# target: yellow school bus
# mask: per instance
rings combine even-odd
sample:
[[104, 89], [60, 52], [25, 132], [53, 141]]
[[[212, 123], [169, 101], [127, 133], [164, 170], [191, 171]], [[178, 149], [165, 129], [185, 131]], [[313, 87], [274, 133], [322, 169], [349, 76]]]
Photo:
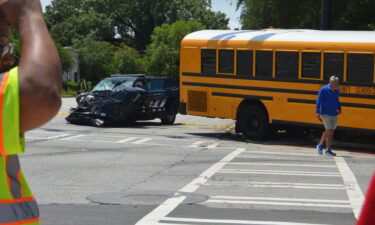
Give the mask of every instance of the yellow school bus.
[[340, 99], [343, 111], [339, 118], [339, 129], [356, 129], [366, 132], [375, 132], [375, 69], [374, 65], [375, 51], [375, 32], [369, 31], [332, 31], [266, 29], [256, 31], [205, 30], [191, 33], [184, 38], [181, 45], [180, 66], [180, 99], [181, 103], [180, 112], [185, 114], [212, 117], [227, 118], [236, 120], [236, 131], [251, 139], [258, 140], [263, 139], [269, 131], [272, 125], [300, 125], [306, 127], [322, 127], [321, 122], [315, 117], [315, 105], [319, 89], [328, 83], [329, 76], [334, 75], [340, 77]]

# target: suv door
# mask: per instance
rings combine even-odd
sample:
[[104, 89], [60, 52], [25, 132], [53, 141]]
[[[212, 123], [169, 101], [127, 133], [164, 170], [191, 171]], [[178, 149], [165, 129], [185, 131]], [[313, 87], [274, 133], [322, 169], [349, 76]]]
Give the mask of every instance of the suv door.
[[165, 79], [157, 78], [152, 79], [148, 80], [148, 84], [149, 108], [149, 112], [157, 114], [165, 111], [165, 106], [167, 101], [166, 97], [165, 84]]

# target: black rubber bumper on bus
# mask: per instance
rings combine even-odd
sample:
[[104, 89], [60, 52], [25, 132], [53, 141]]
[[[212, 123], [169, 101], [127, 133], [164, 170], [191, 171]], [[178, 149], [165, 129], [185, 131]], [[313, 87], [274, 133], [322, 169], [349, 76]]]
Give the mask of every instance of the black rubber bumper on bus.
[[179, 106], [179, 113], [185, 115], [187, 114], [186, 103], [180, 103]]

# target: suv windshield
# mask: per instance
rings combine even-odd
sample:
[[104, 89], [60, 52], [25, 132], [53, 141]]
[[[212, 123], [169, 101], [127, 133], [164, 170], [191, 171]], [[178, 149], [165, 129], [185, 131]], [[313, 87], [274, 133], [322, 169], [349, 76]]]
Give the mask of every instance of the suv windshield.
[[131, 87], [133, 83], [133, 80], [129, 79], [129, 80], [108, 79], [104, 79], [95, 86], [95, 88], [91, 91], [95, 92], [106, 91], [112, 91], [117, 87], [121, 85], [122, 88], [127, 87]]

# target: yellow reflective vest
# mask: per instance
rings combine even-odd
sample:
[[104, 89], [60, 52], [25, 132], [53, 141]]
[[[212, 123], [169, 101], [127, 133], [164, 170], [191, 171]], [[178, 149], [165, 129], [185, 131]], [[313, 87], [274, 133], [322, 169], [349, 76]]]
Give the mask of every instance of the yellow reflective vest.
[[39, 213], [37, 204], [32, 194], [25, 178], [21, 170], [18, 158], [18, 154], [24, 153], [24, 136], [20, 133], [19, 93], [18, 69], [15, 68], [8, 72], [0, 74], [0, 225], [39, 225]]

